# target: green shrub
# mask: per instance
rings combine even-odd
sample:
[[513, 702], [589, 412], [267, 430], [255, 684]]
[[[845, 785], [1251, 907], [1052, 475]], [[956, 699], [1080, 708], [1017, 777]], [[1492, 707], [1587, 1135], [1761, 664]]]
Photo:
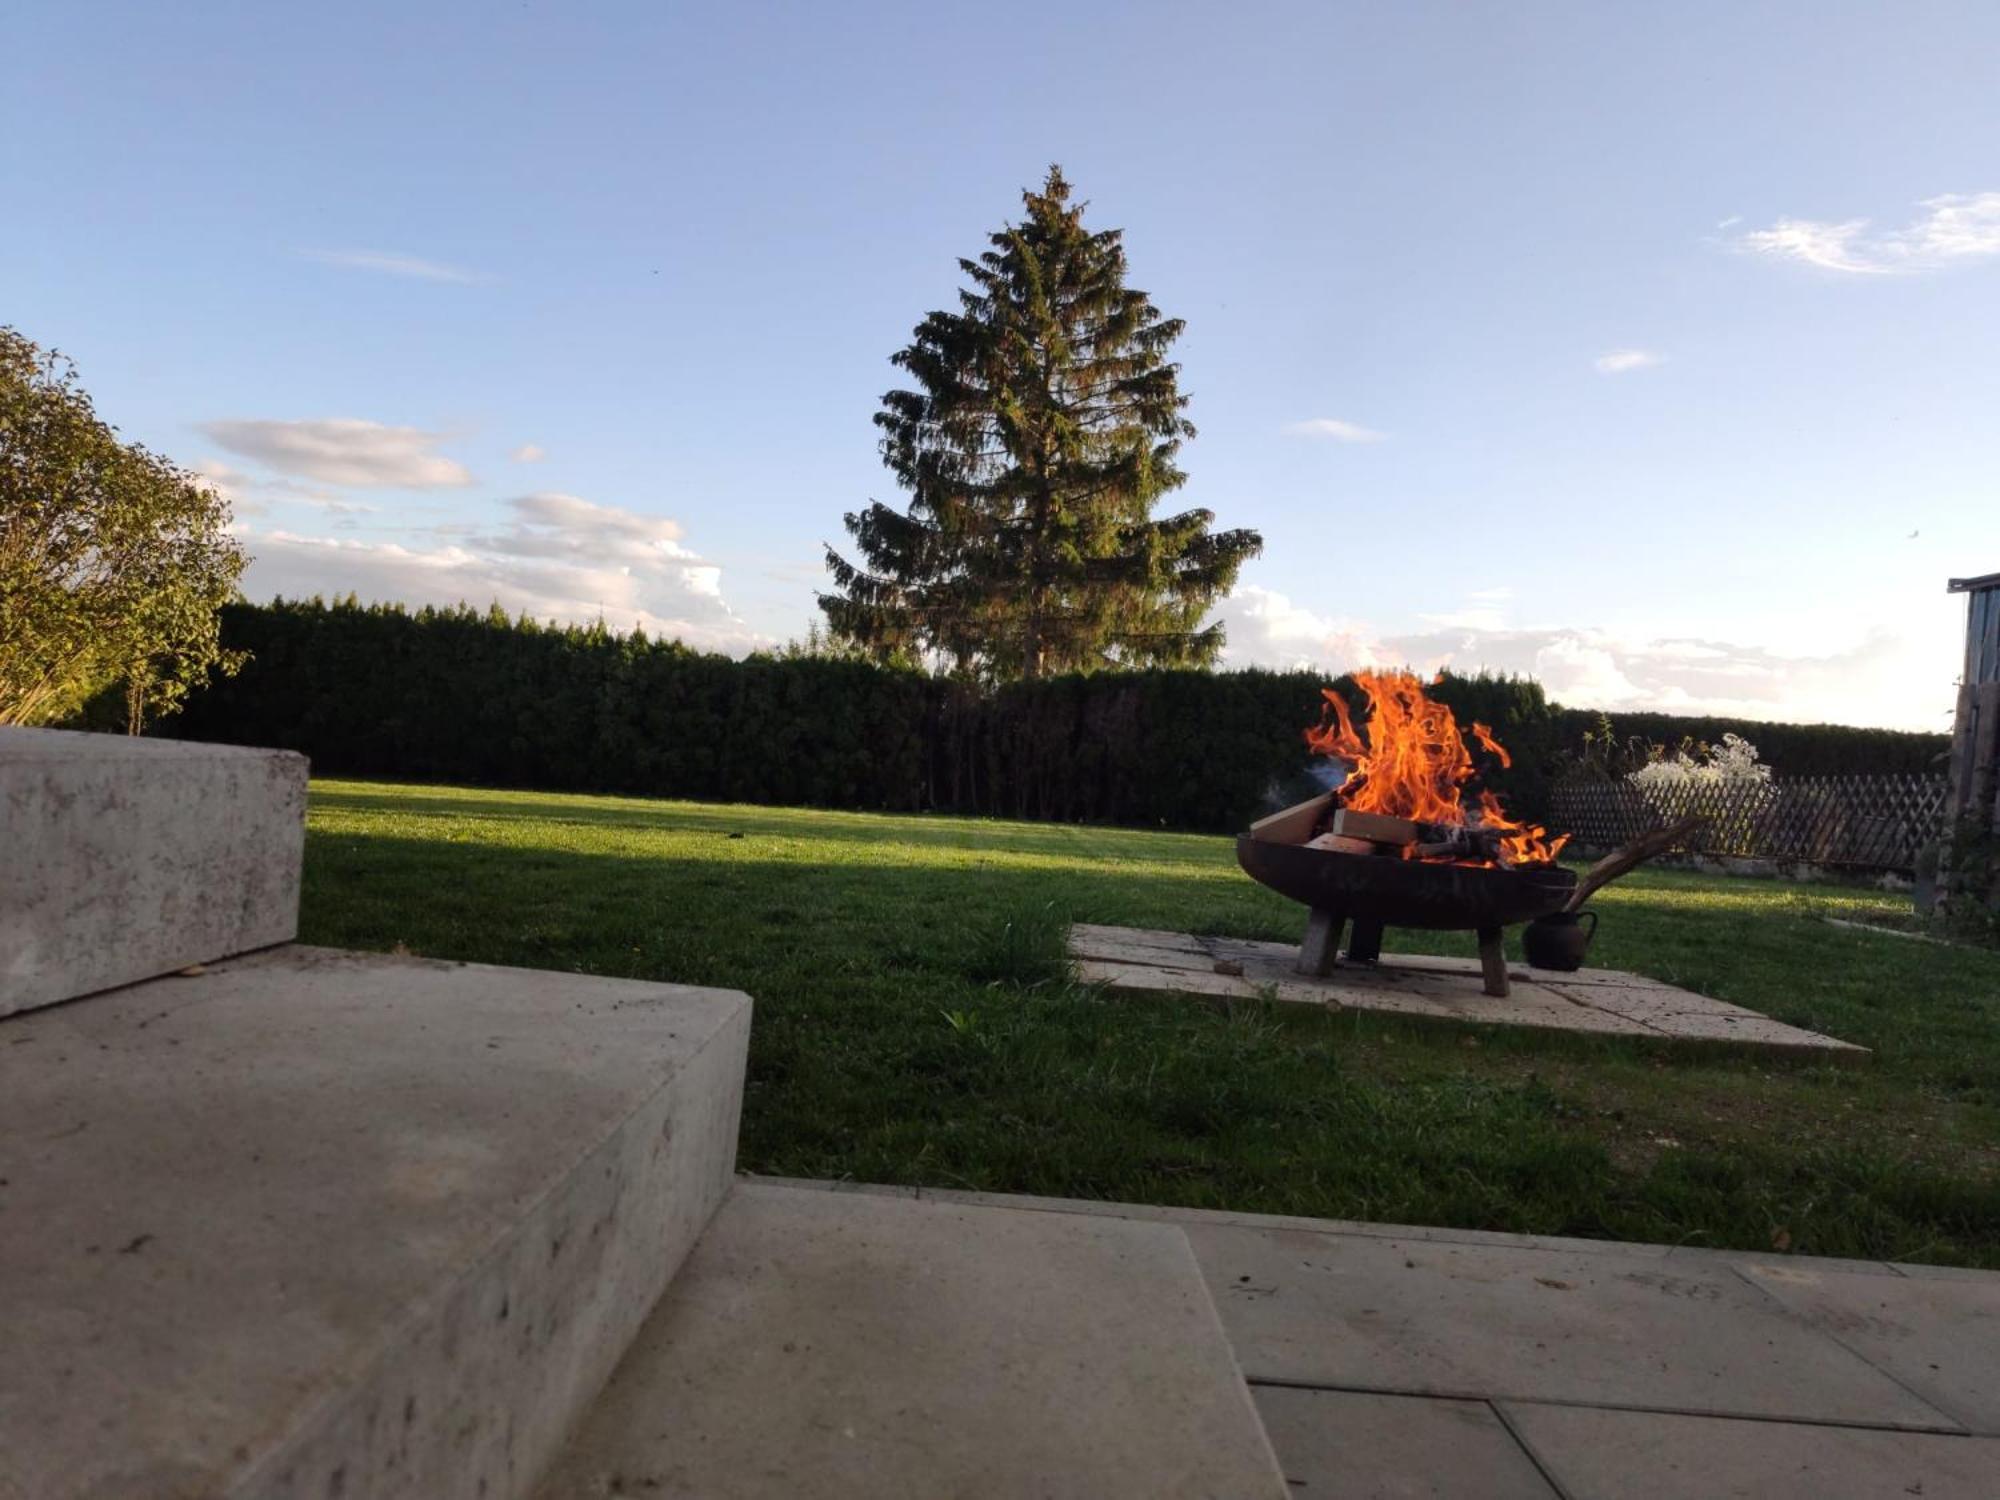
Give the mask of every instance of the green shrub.
[[[363, 606], [351, 601], [228, 605], [222, 617], [224, 647], [251, 654], [242, 672], [197, 694], [171, 732], [189, 738], [299, 749], [322, 774], [871, 810], [933, 810], [993, 816], [1231, 831], [1257, 816], [1309, 763], [1301, 731], [1318, 720], [1326, 678], [1317, 672], [1158, 670], [1047, 678], [982, 692], [962, 683], [843, 656], [794, 652], [737, 660], [595, 627], [552, 627], [489, 610]], [[1552, 707], [1532, 680], [1447, 675], [1433, 690], [1461, 719], [1487, 722], [1512, 752], [1515, 765], [1490, 781], [1520, 815], [1546, 819], [1551, 779], [1597, 716]], [[1927, 769], [1934, 736], [1621, 714], [1616, 729], [1676, 743], [1687, 733], [1745, 732], [1781, 774]]]

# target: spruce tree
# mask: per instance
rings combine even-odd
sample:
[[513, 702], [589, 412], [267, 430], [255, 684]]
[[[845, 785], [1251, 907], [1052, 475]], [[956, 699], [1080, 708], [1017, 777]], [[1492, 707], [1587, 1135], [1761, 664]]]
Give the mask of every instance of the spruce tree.
[[1041, 190], [1024, 192], [1025, 219], [991, 236], [991, 249], [959, 264], [969, 281], [956, 312], [931, 312], [894, 360], [916, 387], [888, 392], [876, 417], [884, 462], [911, 497], [906, 512], [876, 502], [844, 519], [862, 561], [826, 550], [837, 591], [819, 596], [833, 633], [879, 656], [941, 659], [956, 671], [997, 681], [1118, 665], [1208, 665], [1223, 647], [1222, 627], [1200, 622], [1262, 543], [1253, 530], [1211, 531], [1212, 513], [1201, 508], [1155, 518], [1155, 507], [1186, 480], [1176, 461], [1183, 440], [1194, 435], [1168, 352], [1185, 325], [1161, 315], [1145, 293], [1128, 287], [1121, 230], [1088, 230], [1059, 168], [1052, 167]]

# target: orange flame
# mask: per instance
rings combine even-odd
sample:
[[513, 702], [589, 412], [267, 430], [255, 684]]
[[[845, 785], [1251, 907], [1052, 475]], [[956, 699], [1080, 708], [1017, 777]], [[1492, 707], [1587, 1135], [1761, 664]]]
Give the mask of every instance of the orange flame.
[[[1328, 710], [1320, 725], [1306, 732], [1307, 746], [1316, 753], [1345, 759], [1353, 768], [1338, 794], [1340, 805], [1358, 812], [1376, 813], [1432, 824], [1479, 828], [1499, 833], [1502, 865], [1551, 863], [1569, 836], [1551, 838], [1541, 826], [1514, 821], [1491, 791], [1479, 790], [1469, 814], [1461, 792], [1476, 768], [1449, 707], [1428, 697], [1414, 674], [1358, 671], [1353, 678], [1371, 706], [1366, 738], [1357, 730], [1342, 697], [1331, 688], [1323, 690]], [[1507, 768], [1513, 760], [1485, 724], [1472, 724], [1475, 741]]]

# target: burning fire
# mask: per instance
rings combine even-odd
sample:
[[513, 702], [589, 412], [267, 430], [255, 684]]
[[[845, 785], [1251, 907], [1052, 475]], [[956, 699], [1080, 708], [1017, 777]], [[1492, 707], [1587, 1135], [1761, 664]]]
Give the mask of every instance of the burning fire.
[[[1323, 690], [1329, 710], [1319, 726], [1305, 732], [1308, 745], [1314, 752], [1348, 761], [1353, 768], [1338, 793], [1340, 805], [1359, 813], [1377, 813], [1433, 825], [1479, 829], [1499, 835], [1501, 865], [1552, 863], [1569, 836], [1550, 837], [1541, 826], [1513, 821], [1490, 790], [1478, 789], [1474, 807], [1465, 807], [1461, 789], [1475, 774], [1474, 763], [1450, 708], [1429, 698], [1414, 674], [1357, 671], [1353, 678], [1373, 709], [1366, 719], [1366, 738], [1358, 731], [1341, 696], [1330, 688]], [[1506, 767], [1513, 762], [1486, 724], [1472, 723], [1473, 740]]]

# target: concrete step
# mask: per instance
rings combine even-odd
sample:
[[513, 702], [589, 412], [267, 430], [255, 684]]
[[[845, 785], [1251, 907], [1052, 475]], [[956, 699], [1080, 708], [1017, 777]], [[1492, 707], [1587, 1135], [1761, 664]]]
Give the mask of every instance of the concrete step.
[[730, 1186], [751, 1002], [736, 993], [288, 946], [0, 1020], [0, 1497], [66, 1497], [511, 1497], [527, 1492], [606, 1379]]
[[1097, 1500], [1232, 1500], [1288, 1493], [1183, 1231], [1169, 1225], [744, 1182], [730, 1196], [543, 1487], [540, 1500], [626, 1495], [707, 1500], [868, 1500], [1090, 1496]]
[[296, 936], [307, 776], [306, 758], [289, 752], [0, 726], [0, 1017], [287, 941]]

